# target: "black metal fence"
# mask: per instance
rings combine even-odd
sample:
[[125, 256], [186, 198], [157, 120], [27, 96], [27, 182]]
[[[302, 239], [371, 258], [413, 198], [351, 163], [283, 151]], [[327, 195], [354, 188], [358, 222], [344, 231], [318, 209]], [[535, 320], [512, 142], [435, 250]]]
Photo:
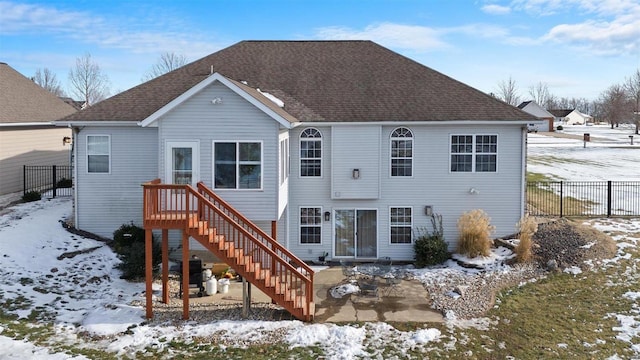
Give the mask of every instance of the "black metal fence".
[[43, 195], [48, 197], [65, 196], [72, 196], [72, 168], [68, 165], [53, 165], [33, 166], [23, 165], [23, 190], [24, 194], [32, 191], [36, 191]]
[[576, 181], [572, 182], [566, 181], [550, 182], [527, 182], [527, 199], [529, 215], [538, 216], [553, 216], [568, 217], [572, 216], [603, 217], [640, 216], [640, 181]]

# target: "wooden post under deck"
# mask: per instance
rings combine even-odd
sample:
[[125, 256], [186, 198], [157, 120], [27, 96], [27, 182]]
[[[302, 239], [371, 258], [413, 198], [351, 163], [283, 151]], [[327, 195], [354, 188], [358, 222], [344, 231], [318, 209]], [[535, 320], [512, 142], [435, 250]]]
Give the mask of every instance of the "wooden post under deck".
[[168, 276], [169, 272], [168, 251], [168, 229], [163, 229], [162, 232], [162, 299], [163, 303], [168, 304], [169, 302], [169, 293]]
[[189, 320], [189, 255], [189, 237], [186, 231], [182, 229], [182, 289], [183, 311], [183, 320]]
[[145, 233], [145, 269], [146, 289], [145, 293], [146, 297], [146, 317], [149, 319], [153, 317], [152, 290], [152, 265], [152, 230], [146, 228]]

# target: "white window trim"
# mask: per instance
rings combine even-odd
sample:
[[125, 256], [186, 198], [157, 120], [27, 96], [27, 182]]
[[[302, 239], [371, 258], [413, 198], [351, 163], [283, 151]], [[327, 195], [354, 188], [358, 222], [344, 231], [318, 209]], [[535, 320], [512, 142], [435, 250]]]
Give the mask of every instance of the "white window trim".
[[[298, 224], [298, 244], [301, 246], [316, 246], [323, 245], [323, 230], [324, 216], [323, 207], [319, 206], [299, 206], [297, 215], [298, 219], [297, 218]], [[302, 227], [300, 211], [304, 208], [320, 208], [320, 224], [316, 226], [320, 226], [320, 243], [303, 243], [301, 237], [302, 232], [301, 231]]]
[[[405, 178], [413, 178], [415, 173], [414, 169], [415, 157], [412, 155], [416, 153], [415, 148], [415, 138], [413, 130], [407, 127], [401, 126], [402, 127], [397, 127], [392, 130], [389, 136], [389, 176], [394, 179]], [[410, 140], [412, 145], [411, 168], [411, 175], [407, 176], [393, 175], [392, 164], [392, 160], [395, 158], [392, 156], [393, 148], [393, 140]], [[409, 138], [393, 137], [393, 133], [397, 130], [402, 128], [409, 131], [413, 135]], [[404, 158], [396, 157], [399, 159], [410, 159], [408, 158]]]
[[413, 236], [411, 236], [411, 241], [408, 243], [393, 243], [392, 240], [391, 230], [393, 225], [392, 226], [391, 217], [391, 210], [395, 208], [406, 208], [411, 209], [411, 222], [410, 227], [412, 232], [413, 230], [414, 218], [415, 214], [414, 209], [412, 206], [389, 206], [388, 213], [388, 219], [389, 239], [388, 244], [391, 246], [406, 246], [410, 245], [413, 246], [414, 240]]
[[[265, 170], [264, 167], [264, 145], [262, 140], [213, 140], [212, 143], [212, 157], [211, 161], [212, 167], [211, 169], [212, 173], [212, 186], [215, 191], [263, 191]], [[238, 147], [240, 143], [260, 143], [260, 187], [251, 189], [238, 188], [237, 186], [239, 183], [239, 178], [238, 180], [240, 162], [238, 161], [239, 151]], [[236, 159], [235, 163], [236, 169], [236, 188], [215, 188], [215, 143], [236, 143]]]
[[[489, 134], [485, 133], [471, 134], [465, 134], [457, 133], [455, 134], [450, 134], [449, 137], [448, 147], [449, 151], [449, 173], [465, 173], [488, 174], [497, 174], [499, 171], [498, 165], [499, 161], [499, 152], [497, 151], [494, 153], [478, 153], [476, 150], [476, 138], [479, 136], [496, 136], [496, 150], [498, 150], [499, 139], [499, 135], [495, 133]], [[472, 171], [451, 171], [452, 159], [452, 155], [457, 154], [470, 154], [468, 153], [453, 153], [451, 150], [452, 140], [453, 136], [472, 136]], [[496, 171], [476, 171], [476, 156], [481, 154], [490, 155], [496, 155]]]
[[[111, 174], [112, 165], [111, 142], [111, 135], [107, 134], [87, 134], [85, 139], [86, 143], [85, 146], [86, 154], [85, 152], [86, 166], [86, 174], [93, 174], [100, 175]], [[89, 137], [108, 137], [108, 156], [109, 160], [108, 165], [108, 172], [89, 172], [89, 155], [105, 155], [103, 154], [89, 154]]]
[[[323, 168], [324, 163], [323, 159], [324, 155], [324, 136], [322, 132], [318, 129], [313, 127], [309, 127], [302, 130], [299, 135], [298, 152], [299, 163], [298, 172], [298, 177], [304, 179], [314, 178], [321, 179], [324, 177], [324, 173]], [[301, 145], [303, 141], [320, 141], [320, 148], [321, 154], [319, 159], [320, 161], [320, 176], [302, 176], [302, 161], [303, 159], [301, 155], [301, 150], [302, 146]], [[303, 132], [310, 129], [315, 130], [320, 134], [320, 138], [303, 138], [302, 136]], [[315, 158], [303, 158], [306, 159], [317, 159]]]

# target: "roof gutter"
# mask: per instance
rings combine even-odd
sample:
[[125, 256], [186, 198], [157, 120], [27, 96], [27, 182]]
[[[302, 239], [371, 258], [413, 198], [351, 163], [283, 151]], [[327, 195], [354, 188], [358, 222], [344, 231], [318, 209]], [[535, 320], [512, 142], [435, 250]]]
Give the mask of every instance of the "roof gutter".
[[459, 120], [427, 121], [413, 121], [409, 120], [405, 121], [399, 120], [397, 121], [356, 121], [352, 122], [348, 121], [342, 122], [334, 122], [314, 121], [308, 122], [302, 121], [296, 125], [296, 127], [301, 125], [308, 126], [367, 126], [371, 125], [392, 126], [398, 126], [399, 124], [408, 125], [429, 125], [433, 126], [460, 125], [521, 125], [541, 121], [539, 120], [505, 120], [507, 121], [499, 120]]
[[0, 127], [22, 127], [41, 126], [55, 126], [55, 122], [25, 122], [23, 123], [0, 123]]
[[139, 122], [135, 121], [56, 121], [55, 124], [57, 126], [66, 127], [89, 126], [103, 127], [112, 126], [119, 126], [128, 127], [139, 126]]

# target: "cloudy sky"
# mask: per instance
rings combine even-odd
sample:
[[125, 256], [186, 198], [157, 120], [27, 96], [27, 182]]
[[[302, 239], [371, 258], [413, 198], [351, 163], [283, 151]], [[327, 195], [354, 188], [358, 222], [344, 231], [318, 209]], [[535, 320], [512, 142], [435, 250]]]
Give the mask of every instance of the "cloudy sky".
[[163, 52], [173, 52], [186, 56], [189, 62], [243, 40], [318, 40], [363, 39], [374, 41], [423, 64], [485, 92], [496, 92], [500, 81], [514, 78], [523, 98], [527, 98], [528, 87], [541, 82], [546, 83], [555, 96], [595, 98], [610, 85], [621, 82], [640, 67], [640, 0], [297, 0], [234, 0], [152, 1], [34, 0], [30, 1], [0, 1], [0, 62], [5, 62], [26, 76], [32, 76], [38, 68], [48, 68], [54, 71], [66, 90], [68, 71], [74, 66], [76, 58], [88, 52], [110, 79], [112, 94], [137, 85]]

